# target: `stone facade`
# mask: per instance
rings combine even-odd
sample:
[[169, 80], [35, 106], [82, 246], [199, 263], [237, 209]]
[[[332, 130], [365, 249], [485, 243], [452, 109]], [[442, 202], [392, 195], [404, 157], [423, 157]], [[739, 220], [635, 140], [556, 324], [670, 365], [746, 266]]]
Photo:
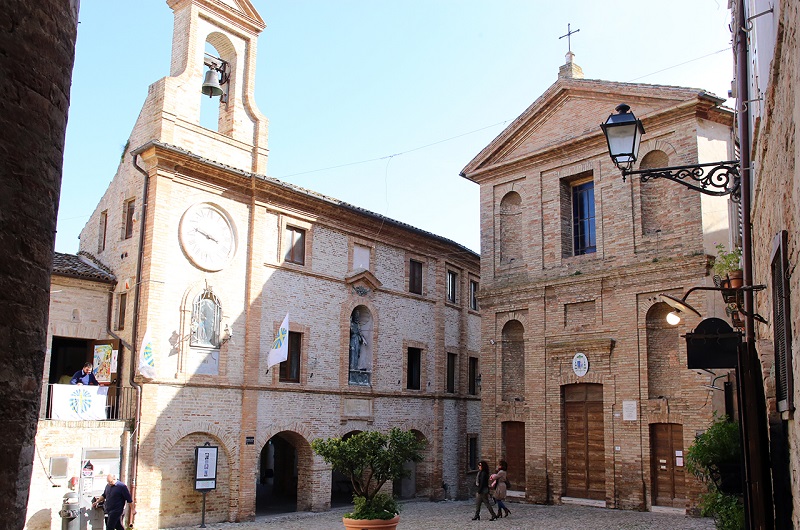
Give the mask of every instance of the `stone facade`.
[[3, 132], [0, 142], [0, 212], [0, 243], [3, 253], [0, 263], [0, 293], [5, 313], [0, 328], [3, 339], [0, 356], [4, 368], [0, 381], [0, 414], [4, 419], [0, 439], [0, 512], [5, 526], [17, 529], [23, 527], [34, 462], [36, 429], [41, 391], [41, 373], [45, 357], [49, 282], [52, 263], [72, 69], [77, 31], [79, 1], [46, 0], [35, 4], [20, 0], [12, 0], [3, 4], [3, 17], [7, 22], [0, 31], [0, 87], [7, 96], [0, 103], [0, 122]]
[[[133, 489], [137, 506], [136, 527], [151, 528], [198, 524], [203, 496], [194, 489], [195, 448], [206, 443], [218, 448], [216, 489], [207, 494], [206, 522], [252, 520], [257, 512], [281, 500], [301, 510], [326, 511], [342, 484], [310, 449], [312, 439], [394, 426], [413, 430], [428, 442], [424, 461], [416, 464], [410, 479], [394, 485], [396, 494], [437, 499], [466, 495], [470, 438], [480, 434], [476, 362], [480, 353], [480, 313], [470, 305], [470, 290], [479, 287], [479, 256], [456, 243], [362, 209], [265, 176], [267, 153], [267, 122], [253, 101], [255, 43], [264, 23], [248, 1], [169, 0], [176, 15], [171, 76], [153, 84], [129, 139], [130, 149], [80, 237], [81, 251], [114, 272], [106, 338], [118, 338], [120, 362], [114, 376], [124, 388], [141, 387], [141, 406], [132, 446], [122, 449], [122, 477]], [[218, 131], [199, 126], [204, 43], [209, 42], [232, 69], [226, 103], [220, 103]], [[299, 337], [296, 379], [267, 364], [268, 355], [285, 314], [289, 315], [289, 342]], [[351, 319], [355, 316], [364, 341], [355, 354], [359, 366], [353, 366]], [[412, 289], [412, 270], [420, 267], [421, 290]], [[454, 359], [452, 393], [448, 388], [448, 358]], [[142, 358], [153, 360], [151, 371], [142, 371]], [[449, 300], [447, 284], [450, 278], [456, 294]]]
[[[669, 308], [658, 296], [664, 292], [678, 297], [692, 286], [710, 285], [709, 264], [715, 241], [728, 242], [731, 207], [725, 198], [707, 197], [669, 181], [624, 181], [610, 160], [599, 124], [620, 102], [628, 103], [647, 129], [638, 158], [642, 167], [662, 167], [732, 159], [731, 113], [718, 106], [723, 100], [699, 90], [584, 79], [571, 68], [464, 169], [462, 175], [481, 186], [482, 438], [483, 457], [508, 460], [513, 494], [538, 503], [574, 502], [628, 509], [695, 509], [702, 486], [684, 470], [683, 457], [697, 433], [709, 426], [713, 412], [724, 409], [724, 392], [708, 389], [710, 375], [687, 369], [686, 345], [680, 336], [694, 328], [700, 318], [687, 318], [674, 328], [663, 322]], [[725, 317], [722, 299], [697, 293], [690, 301], [703, 315]], [[726, 370], [718, 371], [717, 386], [728, 378]], [[581, 236], [590, 223], [593, 238]]]
[[[794, 409], [800, 399], [798, 362], [800, 341], [800, 281], [794, 269], [800, 255], [798, 240], [800, 213], [800, 153], [797, 140], [800, 121], [800, 76], [798, 33], [800, 25], [800, 8], [795, 1], [784, 0], [775, 3], [773, 11], [753, 20], [754, 30], [747, 35], [750, 54], [750, 99], [759, 100], [751, 107], [752, 139], [751, 157], [755, 168], [751, 208], [752, 228], [753, 279], [755, 284], [765, 284], [767, 289], [755, 296], [755, 311], [766, 317], [767, 323], [756, 323], [755, 331], [765, 379], [770, 429], [770, 447], [772, 464], [774, 504], [776, 511], [776, 527], [800, 527], [800, 431]], [[784, 250], [788, 267], [773, 269], [782, 232], [785, 232]], [[784, 277], [786, 281], [783, 289], [789, 313], [778, 316], [775, 305], [782, 298], [776, 288]], [[747, 2], [746, 18], [773, 7], [759, 2]], [[775, 388], [788, 382], [788, 396], [784, 397]]]

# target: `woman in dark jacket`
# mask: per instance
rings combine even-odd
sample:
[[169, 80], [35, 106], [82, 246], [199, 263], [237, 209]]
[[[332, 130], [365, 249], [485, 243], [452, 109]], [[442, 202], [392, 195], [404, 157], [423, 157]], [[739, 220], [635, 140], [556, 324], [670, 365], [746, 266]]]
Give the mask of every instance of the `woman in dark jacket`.
[[476, 484], [477, 488], [475, 506], [475, 514], [472, 520], [480, 520], [481, 503], [485, 504], [491, 515], [491, 520], [497, 519], [497, 517], [489, 503], [488, 497], [489, 493], [489, 476], [490, 474], [488, 465], [486, 461], [480, 461], [478, 467], [478, 473], [476, 479]]

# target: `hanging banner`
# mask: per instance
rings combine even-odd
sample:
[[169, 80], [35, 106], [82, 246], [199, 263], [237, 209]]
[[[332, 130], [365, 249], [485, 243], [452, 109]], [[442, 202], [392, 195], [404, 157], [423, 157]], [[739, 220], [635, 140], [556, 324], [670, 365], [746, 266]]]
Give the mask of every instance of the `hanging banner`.
[[108, 387], [84, 385], [65, 385], [53, 384], [52, 388], [51, 417], [55, 420], [75, 421], [88, 420], [106, 420], [106, 406]]

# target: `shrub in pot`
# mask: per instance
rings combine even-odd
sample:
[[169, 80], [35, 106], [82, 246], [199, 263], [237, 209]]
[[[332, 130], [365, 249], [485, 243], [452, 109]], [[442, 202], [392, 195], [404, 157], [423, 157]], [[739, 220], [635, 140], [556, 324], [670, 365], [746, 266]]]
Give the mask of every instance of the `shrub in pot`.
[[398, 428], [393, 428], [387, 433], [376, 431], [364, 431], [345, 438], [314, 439], [311, 444], [312, 449], [338, 472], [343, 474], [350, 480], [354, 494], [354, 511], [345, 515], [345, 519], [368, 520], [391, 520], [397, 517], [399, 506], [391, 495], [379, 492], [385, 483], [408, 476], [409, 472], [405, 467], [407, 461], [420, 462], [423, 457], [422, 452], [426, 444], [424, 440], [418, 440], [416, 435], [411, 431], [404, 431]]

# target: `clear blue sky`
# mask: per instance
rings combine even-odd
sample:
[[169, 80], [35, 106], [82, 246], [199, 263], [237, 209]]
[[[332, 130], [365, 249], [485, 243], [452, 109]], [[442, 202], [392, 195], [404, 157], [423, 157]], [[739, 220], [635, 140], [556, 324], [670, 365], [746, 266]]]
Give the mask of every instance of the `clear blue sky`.
[[[733, 72], [726, 0], [674, 0], [668, 3], [637, 0], [560, 0], [252, 0], [267, 25], [258, 42], [256, 103], [270, 121], [268, 175], [342, 200], [448, 238], [479, 252], [478, 186], [458, 176], [461, 169], [556, 80], [567, 50], [567, 39], [559, 39], [572, 24], [572, 51], [587, 78], [696, 87], [726, 98]], [[165, 0], [107, 1], [82, 1], [66, 143], [56, 251], [72, 253], [78, 251], [78, 235], [117, 169], [121, 153], [151, 83], [169, 74], [173, 15]]]

